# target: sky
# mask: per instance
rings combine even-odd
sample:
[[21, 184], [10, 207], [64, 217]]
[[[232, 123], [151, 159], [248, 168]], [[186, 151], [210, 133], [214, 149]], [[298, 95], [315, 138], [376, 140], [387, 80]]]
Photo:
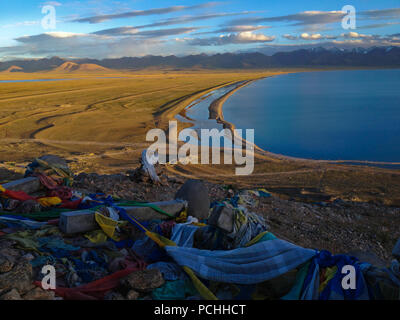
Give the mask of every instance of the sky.
[[[244, 0], [210, 1], [188, 0], [129, 0], [125, 1], [99, 0], [84, 1], [66, 0], [48, 1], [24, 0], [0, 1], [0, 60], [8, 60], [18, 58], [37, 58], [58, 56], [65, 58], [92, 58], [97, 59], [152, 55], [175, 55], [180, 56], [203, 53], [207, 54], [255, 51], [267, 54], [317, 46], [345, 48], [383, 46], [400, 46], [400, 0], [348, 0], [344, 1], [330, 0]], [[351, 6], [350, 11], [343, 6]]]

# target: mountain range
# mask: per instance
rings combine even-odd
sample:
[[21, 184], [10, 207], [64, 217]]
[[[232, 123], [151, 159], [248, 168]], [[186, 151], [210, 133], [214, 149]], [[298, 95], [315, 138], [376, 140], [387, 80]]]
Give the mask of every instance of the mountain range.
[[86, 71], [105, 71], [109, 69], [126, 70], [137, 70], [154, 67], [159, 68], [169, 68], [182, 69], [189, 68], [218, 69], [253, 69], [295, 67], [400, 67], [400, 47], [389, 47], [357, 48], [349, 50], [335, 48], [327, 49], [321, 47], [297, 50], [289, 52], [279, 52], [272, 55], [266, 55], [258, 52], [250, 53], [229, 53], [210, 55], [203, 54], [180, 57], [176, 56], [159, 56], [127, 57], [101, 60], [93, 59], [65, 59], [58, 57], [38, 59], [29, 59], [0, 62], [0, 71], [15, 72], [22, 72], [54, 71], [63, 72]]

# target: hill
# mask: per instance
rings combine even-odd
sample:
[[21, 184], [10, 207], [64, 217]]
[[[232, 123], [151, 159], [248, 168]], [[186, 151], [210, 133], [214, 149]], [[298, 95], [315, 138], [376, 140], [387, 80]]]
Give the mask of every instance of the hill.
[[59, 72], [69, 72], [77, 70], [79, 67], [79, 65], [75, 63], [71, 62], [66, 62], [61, 65], [55, 68], [54, 71]]
[[55, 72], [91, 72], [108, 71], [109, 69], [103, 67], [96, 64], [87, 63], [81, 64], [76, 63], [68, 61], [59, 66], [55, 68], [54, 69]]
[[120, 58], [99, 60], [93, 59], [84, 59], [66, 60], [58, 57], [39, 59], [0, 62], [0, 71], [6, 70], [12, 66], [23, 68], [25, 72], [48, 71], [54, 70], [65, 71], [106, 71], [110, 69], [121, 70], [125, 69], [138, 70], [148, 68], [176, 68], [229, 69], [257, 69], [293, 67], [394, 67], [400, 67], [400, 47], [391, 46], [391, 47], [356, 48], [351, 50], [336, 48], [327, 49], [322, 47], [309, 49], [304, 49], [287, 52], [279, 52], [269, 56], [259, 52], [237, 53], [229, 53], [210, 55], [203, 54], [178, 57], [173, 55], [169, 56], [124, 57]]
[[91, 72], [108, 71], [110, 70], [106, 68], [96, 64], [85, 63], [87, 64], [81, 64], [77, 70], [78, 71]]
[[22, 72], [24, 71], [23, 68], [13, 65], [11, 66], [6, 70], [2, 71], [8, 73], [18, 72]]

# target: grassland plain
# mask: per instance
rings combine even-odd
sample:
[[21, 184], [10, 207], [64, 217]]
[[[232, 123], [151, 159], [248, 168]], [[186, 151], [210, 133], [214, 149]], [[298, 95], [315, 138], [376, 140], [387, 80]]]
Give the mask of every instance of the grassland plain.
[[[91, 73], [0, 73], [0, 80], [71, 79], [60, 81], [0, 83], [0, 166], [8, 170], [22, 171], [22, 166], [37, 156], [49, 153], [61, 155], [69, 160], [72, 169], [76, 172], [118, 173], [137, 167], [140, 152], [151, 143], [144, 141], [147, 131], [156, 127], [167, 128], [168, 120], [172, 119], [190, 103], [205, 93], [221, 86], [245, 80], [253, 80], [296, 70], [253, 70], [249, 71], [199, 70], [149, 70], [133, 72], [117, 72], [111, 70], [107, 72]], [[400, 205], [400, 171], [395, 170], [286, 158], [265, 152], [256, 152], [255, 172], [250, 176], [239, 177], [234, 175], [235, 165], [166, 165], [169, 175], [202, 178], [213, 182], [247, 187], [262, 186], [285, 198], [298, 198], [314, 201], [338, 197], [349, 200], [362, 201], [376, 201], [391, 205]]]
[[[142, 149], [147, 145], [145, 137], [148, 130], [161, 125], [160, 119], [166, 119], [167, 110], [180, 105], [195, 98], [202, 93], [227, 84], [243, 80], [258, 78], [278, 73], [262, 71], [244, 72], [222, 72], [185, 71], [181, 72], [148, 70], [144, 72], [116, 72], [112, 71], [104, 73], [59, 73], [55, 72], [39, 73], [0, 73], [0, 80], [70, 79], [58, 81], [0, 83], [0, 90], [0, 161], [26, 161], [45, 152], [56, 153], [80, 161], [81, 170], [90, 169], [97, 171], [121, 171], [135, 164]], [[161, 113], [166, 116], [158, 117]]]

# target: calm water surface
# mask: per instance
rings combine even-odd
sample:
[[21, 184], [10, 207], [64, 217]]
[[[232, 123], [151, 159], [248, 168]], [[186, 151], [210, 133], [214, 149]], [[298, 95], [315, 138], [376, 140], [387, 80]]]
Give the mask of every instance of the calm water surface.
[[284, 75], [263, 79], [239, 90], [226, 101], [223, 108], [224, 118], [242, 129], [251, 128], [255, 129], [255, 143], [264, 149], [275, 153], [302, 158], [336, 160], [363, 160], [393, 162], [400, 162], [400, 69], [393, 70], [368, 70], [346, 71], [312, 72]]

